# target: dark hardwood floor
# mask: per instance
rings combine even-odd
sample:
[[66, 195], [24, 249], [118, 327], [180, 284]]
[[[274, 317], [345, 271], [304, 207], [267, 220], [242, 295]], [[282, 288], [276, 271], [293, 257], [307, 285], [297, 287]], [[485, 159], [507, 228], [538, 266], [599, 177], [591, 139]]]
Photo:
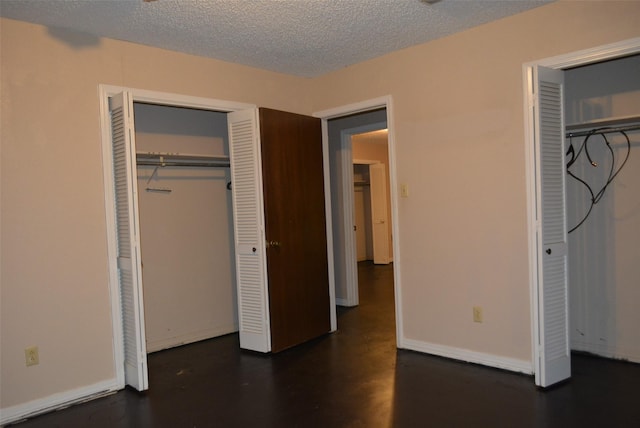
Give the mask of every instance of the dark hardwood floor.
[[570, 381], [545, 392], [536, 388], [532, 377], [402, 350], [395, 350], [395, 337], [392, 266], [377, 266], [360, 262], [360, 307], [348, 309], [339, 308], [338, 332], [281, 353], [265, 356], [239, 350], [237, 335], [230, 335], [149, 355], [150, 390], [141, 394], [128, 389], [106, 397], [33, 418], [18, 424], [16, 428], [52, 427], [413, 427], [640, 427], [640, 365], [579, 355], [573, 357], [573, 376]]

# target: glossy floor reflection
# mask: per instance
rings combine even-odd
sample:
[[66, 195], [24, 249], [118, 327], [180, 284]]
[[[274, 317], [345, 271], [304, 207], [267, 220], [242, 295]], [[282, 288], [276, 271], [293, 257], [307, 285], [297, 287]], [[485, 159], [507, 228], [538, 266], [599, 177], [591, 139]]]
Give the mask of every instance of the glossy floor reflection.
[[580, 356], [573, 357], [573, 377], [571, 381], [548, 391], [537, 390], [531, 377], [406, 351], [396, 351], [393, 294], [393, 267], [361, 263], [359, 267], [360, 281], [360, 307], [339, 310], [339, 331], [277, 355], [264, 356], [239, 350], [237, 335], [231, 335], [149, 355], [150, 390], [141, 394], [128, 390], [60, 411], [40, 416], [19, 424], [19, 428], [44, 427], [579, 427], [640, 427], [640, 365]]

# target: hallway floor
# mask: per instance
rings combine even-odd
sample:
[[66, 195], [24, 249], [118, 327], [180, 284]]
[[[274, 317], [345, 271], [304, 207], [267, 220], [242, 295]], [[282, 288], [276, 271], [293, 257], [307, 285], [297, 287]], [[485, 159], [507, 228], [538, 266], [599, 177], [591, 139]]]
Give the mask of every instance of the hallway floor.
[[367, 262], [359, 264], [360, 286], [360, 306], [351, 309], [339, 308], [337, 332], [281, 353], [266, 356], [240, 350], [237, 335], [229, 335], [149, 355], [150, 389], [142, 394], [127, 389], [111, 395], [19, 423], [16, 428], [53, 427], [189, 427], [540, 427], [640, 427], [640, 365], [579, 355], [573, 355], [573, 376], [570, 381], [547, 391], [536, 389], [532, 377], [402, 350], [396, 350], [393, 295], [393, 266], [375, 266]]

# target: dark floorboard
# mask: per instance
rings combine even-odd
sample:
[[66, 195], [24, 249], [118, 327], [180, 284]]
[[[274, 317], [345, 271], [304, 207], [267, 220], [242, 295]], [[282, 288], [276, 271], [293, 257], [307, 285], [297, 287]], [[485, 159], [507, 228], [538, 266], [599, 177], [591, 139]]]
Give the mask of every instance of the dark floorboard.
[[339, 308], [339, 331], [282, 353], [266, 356], [240, 350], [237, 335], [229, 335], [149, 355], [150, 390], [142, 394], [126, 389], [115, 394], [62, 410], [39, 416], [18, 424], [16, 428], [54, 427], [394, 427], [640, 427], [640, 365], [574, 354], [572, 365], [573, 376], [570, 381], [547, 391], [536, 388], [532, 377], [407, 351], [395, 350], [395, 337], [392, 266], [376, 266], [360, 262], [360, 307], [348, 309]]

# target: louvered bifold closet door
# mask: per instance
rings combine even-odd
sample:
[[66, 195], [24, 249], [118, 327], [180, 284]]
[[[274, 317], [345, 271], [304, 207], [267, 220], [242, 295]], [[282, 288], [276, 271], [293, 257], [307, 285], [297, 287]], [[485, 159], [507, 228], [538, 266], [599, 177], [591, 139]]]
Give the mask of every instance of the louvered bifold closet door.
[[563, 100], [563, 71], [537, 67], [536, 72], [536, 144], [537, 153], [539, 200], [542, 204], [538, 209], [539, 222], [538, 245], [538, 258], [540, 262], [538, 303], [539, 307], [539, 343], [541, 351], [541, 361], [540, 386], [546, 387], [571, 376], [568, 313], [567, 242], [565, 200], [565, 174]]
[[257, 109], [228, 113], [228, 126], [231, 167], [235, 242], [240, 344], [241, 348], [261, 352], [271, 352], [271, 337], [270, 333], [264, 226], [264, 210], [258, 115]]
[[122, 311], [125, 376], [125, 383], [140, 391], [148, 389], [148, 378], [143, 306], [138, 207], [137, 200], [137, 181], [134, 126], [133, 119], [133, 101], [130, 93], [124, 92], [111, 98], [111, 113], [116, 215], [118, 271]]

